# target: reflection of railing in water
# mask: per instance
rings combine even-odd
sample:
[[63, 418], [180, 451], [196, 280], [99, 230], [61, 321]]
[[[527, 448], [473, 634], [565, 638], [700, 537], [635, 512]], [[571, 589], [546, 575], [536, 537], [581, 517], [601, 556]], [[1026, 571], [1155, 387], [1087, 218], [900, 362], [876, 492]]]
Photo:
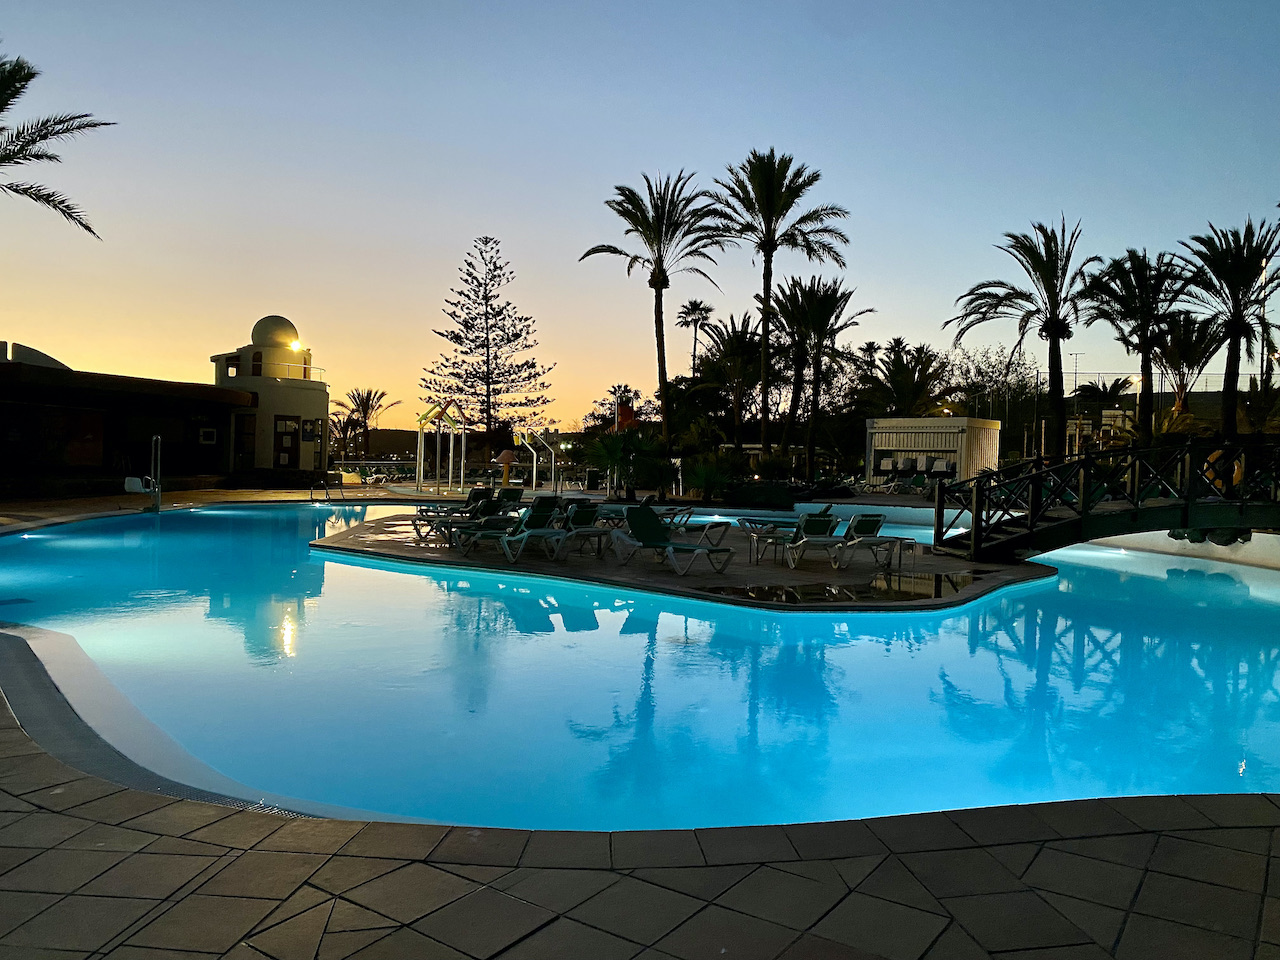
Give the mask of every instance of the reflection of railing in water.
[[[1181, 446], [1139, 450], [1125, 448], [1052, 462], [1041, 459], [1029, 460], [964, 481], [938, 486], [935, 516], [935, 549], [983, 561], [1012, 559], [1020, 553], [1042, 551], [1100, 537], [1151, 530], [1184, 529], [1232, 531], [1280, 525], [1280, 444], [1272, 440], [1193, 441]], [[952, 512], [958, 507], [972, 515], [968, 531], [957, 531], [960, 515]]]

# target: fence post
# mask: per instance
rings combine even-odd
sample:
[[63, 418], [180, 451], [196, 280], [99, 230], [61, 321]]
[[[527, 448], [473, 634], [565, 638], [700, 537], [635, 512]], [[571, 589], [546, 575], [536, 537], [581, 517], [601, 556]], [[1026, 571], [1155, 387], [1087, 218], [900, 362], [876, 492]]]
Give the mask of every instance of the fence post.
[[984, 497], [981, 478], [974, 478], [971, 499], [970, 560], [978, 561], [981, 545], [982, 512], [984, 508]]
[[946, 497], [945, 493], [946, 481], [939, 478], [935, 492], [935, 510], [933, 544], [935, 554], [942, 543], [945, 522], [945, 511]]

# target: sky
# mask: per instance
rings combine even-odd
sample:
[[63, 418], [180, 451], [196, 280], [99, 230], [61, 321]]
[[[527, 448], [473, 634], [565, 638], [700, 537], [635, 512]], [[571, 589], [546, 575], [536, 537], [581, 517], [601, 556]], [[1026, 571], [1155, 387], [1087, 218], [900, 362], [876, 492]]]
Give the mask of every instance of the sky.
[[[708, 2], [251, 2], [9, 0], [0, 27], [0, 51], [27, 58], [43, 71], [10, 117], [85, 111], [118, 124], [65, 145], [62, 164], [28, 167], [21, 175], [61, 190], [87, 209], [101, 243], [26, 200], [0, 197], [0, 340], [24, 342], [82, 370], [212, 383], [211, 355], [244, 346], [258, 317], [280, 313], [293, 320], [337, 397], [354, 387], [382, 388], [402, 404], [382, 417], [382, 427], [408, 426], [421, 406], [418, 378], [442, 351], [443, 303], [474, 237], [495, 235], [517, 275], [507, 294], [537, 325], [539, 361], [554, 363], [551, 415], [570, 425], [618, 381], [650, 391], [657, 385], [651, 290], [616, 257], [578, 258], [595, 243], [624, 243], [621, 221], [603, 205], [618, 184], [640, 185], [642, 173], [693, 171], [705, 187], [751, 150], [774, 147], [823, 172], [811, 200], [848, 207], [846, 270], [779, 253], [775, 276], [841, 275], [856, 291], [852, 306], [876, 308], [850, 336], [854, 343], [900, 336], [948, 347], [956, 297], [983, 279], [1017, 279], [1013, 262], [996, 247], [1004, 233], [1062, 217], [1082, 223], [1081, 251], [1114, 257], [1130, 247], [1164, 250], [1213, 223], [1225, 227], [1280, 214], [1280, 3], [1260, 2]], [[761, 281], [749, 250], [724, 251], [708, 282], [682, 275], [667, 293], [670, 373], [688, 372], [690, 335], [672, 324], [679, 303], [703, 298], [722, 316], [749, 308]], [[1136, 368], [1101, 327], [1072, 340], [1067, 375]], [[1008, 343], [1013, 330], [991, 323], [965, 344]]]

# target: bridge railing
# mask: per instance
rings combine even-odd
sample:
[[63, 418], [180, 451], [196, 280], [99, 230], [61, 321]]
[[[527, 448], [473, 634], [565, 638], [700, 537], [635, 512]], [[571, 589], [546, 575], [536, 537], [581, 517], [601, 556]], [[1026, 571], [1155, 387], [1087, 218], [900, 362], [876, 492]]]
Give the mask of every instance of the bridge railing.
[[[979, 556], [985, 543], [1008, 532], [1030, 533], [1043, 526], [1079, 519], [1101, 510], [1141, 509], [1147, 505], [1201, 501], [1280, 502], [1280, 437], [1229, 442], [1193, 440], [1183, 445], [1145, 449], [1119, 448], [1056, 461], [1041, 459], [1025, 461], [966, 480], [938, 486], [933, 543]], [[971, 524], [967, 532], [958, 531], [962, 511], [967, 511]]]

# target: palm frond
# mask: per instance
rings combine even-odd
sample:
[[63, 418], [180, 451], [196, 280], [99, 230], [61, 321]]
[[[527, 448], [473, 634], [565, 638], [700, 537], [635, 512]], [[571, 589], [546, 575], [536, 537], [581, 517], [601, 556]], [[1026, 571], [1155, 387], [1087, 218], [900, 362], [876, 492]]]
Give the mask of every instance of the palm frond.
[[90, 224], [83, 210], [63, 195], [51, 189], [38, 184], [22, 182], [0, 182], [0, 193], [27, 198], [58, 213], [70, 222], [84, 230], [96, 238], [101, 239]]

